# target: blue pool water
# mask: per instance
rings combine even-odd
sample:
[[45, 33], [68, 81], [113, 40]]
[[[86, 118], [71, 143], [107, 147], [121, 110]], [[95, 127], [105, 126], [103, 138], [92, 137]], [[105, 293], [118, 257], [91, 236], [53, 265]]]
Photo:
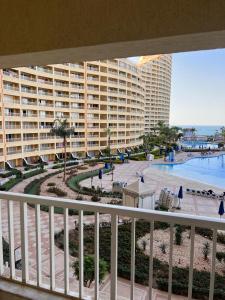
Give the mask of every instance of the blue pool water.
[[171, 164], [173, 165], [165, 164], [153, 164], [151, 167], [156, 168], [169, 174], [175, 175], [181, 177], [182, 177], [196, 181], [198, 181], [225, 189], [225, 155], [220, 155], [220, 156], [208, 158], [194, 158], [182, 164]]

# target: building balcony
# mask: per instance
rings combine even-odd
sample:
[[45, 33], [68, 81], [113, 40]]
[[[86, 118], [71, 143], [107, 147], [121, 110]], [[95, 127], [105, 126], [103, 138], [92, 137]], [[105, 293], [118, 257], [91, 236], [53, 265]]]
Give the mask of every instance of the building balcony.
[[[23, 283], [23, 289], [31, 285], [38, 288], [41, 287], [50, 291], [49, 296], [51, 300], [51, 291], [61, 292], [66, 295], [71, 295], [80, 299], [86, 299], [89, 291], [89, 299], [95, 295], [95, 299], [99, 299], [101, 292], [99, 288], [99, 267], [95, 268], [95, 283], [92, 289], [88, 289], [84, 287], [83, 277], [84, 269], [84, 211], [93, 212], [95, 228], [94, 233], [95, 240], [94, 247], [95, 266], [98, 266], [99, 258], [99, 232], [101, 215], [108, 215], [109, 225], [111, 232], [111, 289], [107, 299], [120, 299], [117, 288], [118, 280], [117, 270], [118, 268], [118, 232], [120, 224], [118, 221], [119, 216], [125, 218], [130, 225], [131, 253], [130, 299], [132, 299], [136, 289], [135, 282], [135, 259], [136, 255], [135, 246], [135, 239], [136, 221], [139, 219], [146, 220], [149, 224], [150, 249], [149, 270], [149, 294], [152, 295], [153, 273], [153, 245], [154, 224], [157, 222], [164, 222], [169, 224], [169, 234], [168, 247], [169, 251], [168, 278], [168, 298], [171, 299], [172, 288], [173, 284], [173, 255], [174, 233], [174, 224], [184, 225], [190, 227], [190, 242], [187, 246], [187, 255], [189, 259], [189, 275], [187, 281], [187, 292], [190, 300], [192, 297], [195, 239], [195, 229], [198, 227], [207, 228], [212, 230], [212, 240], [211, 269], [208, 289], [209, 291], [209, 299], [213, 299], [214, 291], [216, 254], [217, 230], [225, 231], [225, 224], [224, 220], [212, 218], [188, 215], [177, 213], [171, 213], [104, 204], [49, 197], [39, 197], [30, 195], [18, 194], [7, 192], [0, 192], [1, 204], [1, 218], [0, 222], [1, 234], [9, 243], [9, 260], [15, 262], [15, 254], [14, 250], [19, 246], [21, 251], [22, 265], [21, 270], [15, 268], [15, 264], [10, 264], [10, 268], [3, 264], [3, 251], [0, 251], [0, 260], [1, 280], [8, 279], [8, 282], [14, 282]], [[77, 232], [78, 236], [78, 259], [80, 267], [80, 274], [79, 279], [75, 279], [70, 272], [70, 263], [69, 246], [70, 242], [69, 229], [74, 228], [74, 222], [68, 214], [68, 209], [74, 209], [79, 211]], [[61, 216], [61, 221], [60, 230], [64, 229], [64, 249], [63, 253], [64, 259], [60, 259], [61, 263], [56, 260], [56, 250], [54, 242], [55, 238], [54, 235], [59, 229], [59, 222], [54, 220], [59, 217], [54, 214], [54, 207], [60, 208], [65, 212]], [[49, 219], [44, 233], [40, 222], [46, 214], [40, 210], [41, 204], [49, 208]], [[61, 280], [56, 280], [56, 274], [60, 273]], [[30, 222], [28, 215], [35, 219], [35, 222]], [[30, 245], [36, 244], [35, 251], [31, 249]], [[18, 237], [18, 226], [22, 237]], [[43, 255], [47, 250], [50, 256]], [[33, 262], [28, 263], [28, 256]], [[47, 239], [47, 242], [43, 242], [42, 238]], [[28, 203], [35, 207], [28, 207]], [[0, 246], [2, 250], [2, 241], [0, 241]], [[45, 268], [47, 263], [50, 268]], [[32, 240], [34, 235], [35, 241]], [[32, 250], [32, 257], [30, 256]]]
[[[21, 138], [7, 138], [6, 141], [8, 143], [21, 142], [22, 141]], [[2, 142], [1, 141], [1, 143], [2, 143]]]
[[19, 91], [19, 87], [14, 86], [10, 85], [5, 85], [2, 87], [6, 90], [14, 91], [18, 92]]
[[53, 72], [52, 68], [38, 67], [37, 66], [37, 71], [50, 74], [53, 74]]
[[7, 155], [19, 154], [18, 153], [20, 154], [22, 150], [21, 149], [19, 150], [11, 150], [7, 151]]

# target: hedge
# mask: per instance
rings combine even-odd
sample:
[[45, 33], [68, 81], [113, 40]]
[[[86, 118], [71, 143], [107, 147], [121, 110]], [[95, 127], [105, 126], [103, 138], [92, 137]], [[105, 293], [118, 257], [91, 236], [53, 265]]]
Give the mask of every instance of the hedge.
[[[107, 197], [122, 198], [122, 195], [119, 193], [108, 192], [99, 190], [100, 189], [95, 189], [86, 187], [82, 187], [80, 186], [80, 182], [86, 179], [93, 177], [98, 176], [99, 172], [99, 170], [93, 170], [95, 171], [90, 171], [81, 173], [77, 175], [73, 175], [67, 179], [66, 183], [69, 188], [76, 192], [81, 194], [93, 196], [93, 195], [97, 195], [101, 197]], [[102, 169], [104, 174], [110, 173], [111, 169]]]
[[22, 178], [25, 179], [35, 176], [39, 174], [41, 174], [47, 171], [44, 169], [40, 169], [42, 168], [38, 169], [37, 169], [26, 173], [22, 175]]
[[6, 178], [11, 176], [14, 175], [13, 171], [7, 171], [9, 172], [1, 173], [0, 174], [1, 179], [2, 178]]
[[7, 182], [4, 184], [0, 186], [0, 191], [8, 191], [12, 188], [17, 184], [20, 182], [24, 181], [23, 180], [22, 178], [13, 178], [11, 179]]
[[52, 193], [58, 196], [59, 197], [63, 197], [67, 196], [67, 193], [62, 190], [59, 188], [55, 186], [51, 186], [53, 187], [49, 187], [47, 190], [48, 193]]
[[[57, 169], [64, 168], [64, 163], [59, 163], [61, 164], [57, 164], [52, 167], [52, 169]], [[67, 167], [70, 166], [78, 165], [79, 163], [76, 161], [72, 162], [67, 162], [66, 165]]]

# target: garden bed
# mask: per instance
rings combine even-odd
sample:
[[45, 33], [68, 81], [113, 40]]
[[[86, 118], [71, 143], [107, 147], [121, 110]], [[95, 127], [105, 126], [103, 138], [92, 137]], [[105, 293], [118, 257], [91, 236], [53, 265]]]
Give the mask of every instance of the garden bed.
[[[93, 196], [93, 195], [97, 195], [101, 197], [120, 198], [122, 198], [122, 195], [120, 193], [116, 193], [103, 191], [99, 189], [90, 188], [86, 187], [82, 187], [80, 186], [80, 182], [86, 179], [93, 177], [98, 176], [99, 173], [99, 169], [95, 170], [86, 172], [75, 175], [70, 176], [67, 180], [66, 183], [69, 188], [74, 191], [80, 194], [88, 195]], [[111, 169], [102, 169], [104, 174], [111, 172]]]
[[[131, 250], [131, 223], [123, 224], [118, 227], [118, 276], [130, 280]], [[149, 256], [145, 254], [142, 248], [136, 244], [135, 273], [135, 282], [149, 286]], [[193, 277], [193, 298], [198, 299], [208, 299], [210, 276], [210, 272], [204, 271], [199, 271], [194, 268]], [[111, 227], [110, 223], [102, 223], [99, 229], [99, 254], [100, 258], [105, 260], [108, 264], [108, 271], [110, 271], [111, 235]], [[157, 288], [166, 291], [168, 290], [168, 283], [169, 267], [167, 262], [154, 257], [153, 262], [153, 275], [154, 279], [153, 284], [154, 288]], [[188, 292], [188, 288], [189, 268], [181, 267], [173, 267], [172, 293], [186, 296]], [[94, 255], [94, 235], [95, 229], [94, 225], [84, 225], [84, 255]], [[70, 255], [77, 257], [78, 255], [79, 242], [78, 225], [75, 229], [69, 231], [69, 247]], [[214, 300], [221, 300], [225, 299], [225, 284], [224, 286], [225, 277], [220, 275], [216, 274], [215, 279], [215, 287]], [[138, 240], [150, 232], [150, 223], [140, 220], [136, 222], [136, 237]], [[60, 249], [64, 249], [64, 232], [62, 231], [55, 235], [55, 243]], [[160, 230], [168, 228], [169, 224], [165, 223], [155, 222], [155, 229]]]

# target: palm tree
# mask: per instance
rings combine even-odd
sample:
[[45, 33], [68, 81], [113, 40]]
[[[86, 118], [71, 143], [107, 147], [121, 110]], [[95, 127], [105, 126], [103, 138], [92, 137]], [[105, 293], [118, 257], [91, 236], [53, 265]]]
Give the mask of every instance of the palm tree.
[[112, 167], [112, 179], [111, 179], [113, 182], [113, 175], [114, 177], [113, 170], [112, 162], [111, 149], [111, 130], [109, 127], [105, 129], [106, 134], [108, 138], [107, 145], [109, 156], [110, 164], [111, 169]]
[[66, 171], [66, 154], [67, 138], [71, 136], [74, 132], [74, 128], [72, 127], [70, 128], [67, 120], [65, 119], [63, 120], [59, 119], [55, 119], [54, 122], [53, 126], [50, 132], [53, 135], [63, 138], [64, 154], [64, 173], [63, 180], [65, 183]]
[[224, 144], [225, 142], [225, 127], [221, 127], [220, 129], [220, 133], [223, 139]]
[[174, 126], [170, 127], [163, 122], [164, 121], [159, 121], [157, 126], [155, 130], [157, 132], [158, 138], [158, 142], [162, 144], [163, 145], [172, 144], [170, 143], [175, 143], [180, 139], [182, 135], [181, 128]]

